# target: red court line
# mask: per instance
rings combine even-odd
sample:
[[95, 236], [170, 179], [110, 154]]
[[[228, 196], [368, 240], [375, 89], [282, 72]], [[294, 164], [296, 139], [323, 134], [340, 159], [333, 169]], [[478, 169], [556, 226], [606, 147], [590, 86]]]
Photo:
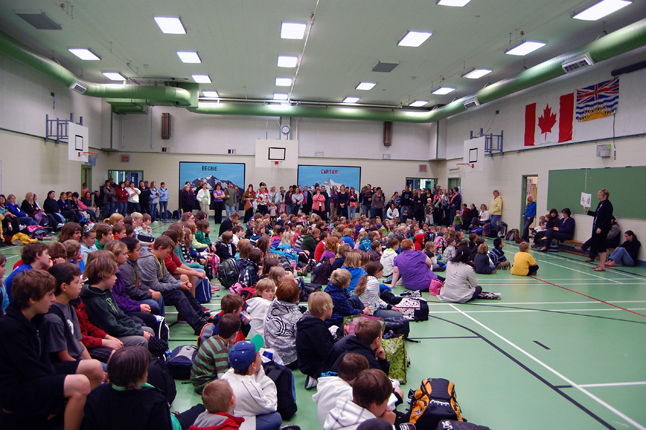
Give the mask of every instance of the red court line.
[[639, 316], [646, 317], [646, 315], [641, 314], [619, 306], [613, 304], [597, 298], [587, 295], [565, 287], [531, 276], [528, 277], [535, 279], [547, 284], [569, 291], [588, 298], [592, 299], [607, 305], [629, 312]]

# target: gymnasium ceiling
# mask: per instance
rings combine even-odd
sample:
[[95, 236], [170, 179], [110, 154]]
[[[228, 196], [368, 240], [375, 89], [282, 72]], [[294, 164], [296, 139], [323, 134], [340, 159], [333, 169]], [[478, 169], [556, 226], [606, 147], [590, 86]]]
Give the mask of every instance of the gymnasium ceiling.
[[[448, 103], [455, 98], [474, 93], [490, 83], [514, 76], [523, 69], [577, 48], [646, 16], [646, 2], [641, 0], [597, 22], [575, 20], [570, 16], [595, 2], [571, 0], [473, 0], [463, 8], [440, 6], [433, 0], [318, 0], [289, 0], [81, 0], [74, 2], [23, 0], [0, 0], [0, 28], [21, 42], [68, 68], [88, 82], [109, 83], [101, 72], [116, 71], [139, 85], [170, 80], [193, 82], [191, 74], [209, 74], [212, 84], [201, 84], [201, 90], [215, 90], [224, 98], [272, 99], [274, 93], [290, 93], [290, 87], [276, 87], [276, 77], [294, 78], [296, 68], [277, 68], [277, 55], [302, 56], [302, 62], [290, 99], [338, 103], [348, 96], [360, 97], [359, 104], [406, 105], [417, 99], [430, 100], [429, 106]], [[314, 21], [304, 50], [305, 40], [280, 39], [281, 22], [309, 23], [315, 10]], [[36, 30], [14, 12], [25, 11], [43, 12], [61, 26], [63, 30]], [[152, 16], [179, 16], [188, 32], [183, 35], [162, 34]], [[522, 39], [548, 42], [545, 47], [524, 57], [505, 55], [506, 50], [518, 44]], [[409, 30], [432, 31], [433, 35], [418, 48], [401, 47], [396, 44]], [[101, 57], [101, 61], [82, 61], [67, 51], [72, 47], [87, 47]], [[183, 64], [175, 51], [198, 51], [202, 64]], [[492, 68], [492, 74], [476, 80], [469, 80], [460, 76], [474, 68]], [[391, 73], [372, 72], [373, 67], [379, 62], [399, 63]], [[443, 96], [429, 94], [440, 85], [454, 87], [457, 91]], [[369, 92], [354, 89], [360, 81], [376, 82], [376, 86]]]

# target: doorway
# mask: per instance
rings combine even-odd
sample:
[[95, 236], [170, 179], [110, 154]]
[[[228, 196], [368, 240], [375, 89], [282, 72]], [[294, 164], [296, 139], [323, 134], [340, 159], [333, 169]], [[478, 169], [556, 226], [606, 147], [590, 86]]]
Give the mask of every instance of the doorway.
[[461, 178], [459, 177], [456, 178], [448, 178], [448, 186], [447, 190], [456, 188], [457, 186], [460, 190], [461, 182]]
[[[522, 215], [525, 211], [527, 206], [527, 196], [530, 195], [533, 197], [534, 201], [537, 201], [537, 197], [538, 175], [523, 175], [522, 179], [521, 204], [521, 212], [520, 216], [521, 220], [520, 228], [522, 229], [524, 225], [524, 220]], [[536, 221], [538, 218], [538, 211], [533, 223], [529, 226], [532, 228], [536, 225]]]
[[128, 171], [108, 170], [108, 179], [112, 178], [116, 184], [128, 180], [131, 182], [135, 182], [138, 186], [140, 180], [144, 180], [144, 172], [139, 170], [133, 171]]
[[92, 166], [83, 164], [82, 166], [81, 164], [81, 189], [83, 189], [82, 185], [87, 183], [87, 189], [91, 191], [92, 191]]

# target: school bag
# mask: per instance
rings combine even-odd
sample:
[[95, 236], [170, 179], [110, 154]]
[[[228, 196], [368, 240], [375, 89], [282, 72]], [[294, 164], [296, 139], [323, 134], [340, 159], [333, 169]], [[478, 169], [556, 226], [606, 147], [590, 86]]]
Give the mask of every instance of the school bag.
[[508, 229], [508, 224], [504, 222], [500, 221], [499, 224], [499, 228], [497, 234], [498, 237], [502, 238], [506, 236]]
[[156, 357], [152, 357], [150, 365], [148, 369], [148, 382], [156, 388], [163, 392], [169, 404], [172, 404], [175, 399], [177, 393], [176, 384], [165, 362], [161, 359]]
[[454, 384], [448, 380], [440, 378], [429, 378], [422, 381], [421, 386], [415, 392], [409, 391], [410, 408], [406, 416], [411, 424], [414, 424], [418, 430], [435, 430], [441, 420], [449, 420], [464, 421], [461, 415], [461, 409], [457, 402]]
[[155, 357], [157, 357], [162, 360], [166, 360], [168, 352], [170, 352], [168, 342], [158, 337], [153, 335], [148, 340], [148, 349], [151, 354]]
[[232, 257], [221, 262], [218, 268], [217, 273], [217, 277], [223, 287], [229, 289], [233, 284], [237, 282], [239, 274], [239, 270], [235, 261]]
[[256, 291], [255, 287], [249, 287], [242, 283], [237, 282], [231, 286], [230, 291], [231, 293], [236, 294], [242, 297], [245, 303], [250, 298], [256, 296]]
[[327, 285], [332, 271], [332, 267], [330, 263], [330, 259], [327, 257], [323, 257], [321, 261], [314, 266], [312, 270], [311, 280], [313, 284]]
[[397, 306], [397, 308], [401, 309], [403, 314], [406, 319], [416, 321], [427, 321], [429, 317], [429, 310], [428, 305], [425, 299], [420, 298], [405, 297]]
[[402, 335], [406, 340], [410, 332], [410, 327], [409, 320], [405, 318], [384, 318], [384, 337], [386, 334], [390, 334], [393, 336]]
[[209, 338], [213, 336], [214, 332], [217, 332], [215, 323], [208, 323], [203, 326], [199, 336], [198, 335], [197, 342], [198, 349], [201, 345], [203, 343]]
[[382, 339], [382, 346], [386, 354], [386, 358], [390, 363], [389, 378], [397, 380], [402, 384], [406, 384], [407, 380], [407, 356], [406, 352], [405, 339], [403, 335], [398, 335]]
[[472, 423], [450, 420], [443, 420], [438, 423], [436, 430], [491, 430], [489, 427], [477, 425]]
[[267, 376], [274, 381], [277, 391], [277, 410], [284, 421], [292, 418], [297, 411], [295, 387], [294, 378], [291, 370], [284, 366], [277, 364], [273, 360], [262, 364]]
[[197, 351], [197, 347], [194, 345], [185, 345], [174, 348], [166, 363], [169, 370], [174, 379], [190, 379], [190, 373]]
[[440, 292], [443, 285], [443, 283], [438, 279], [434, 279], [433, 281], [432, 279], [429, 289], [429, 294], [432, 295], [437, 296]]
[[208, 277], [202, 280], [196, 287], [196, 291], [195, 296], [196, 300], [201, 304], [210, 302], [212, 298], [212, 294], [211, 285], [209, 281]]
[[504, 238], [506, 240], [514, 240], [514, 237], [520, 234], [518, 229], [510, 229], [506, 234]]

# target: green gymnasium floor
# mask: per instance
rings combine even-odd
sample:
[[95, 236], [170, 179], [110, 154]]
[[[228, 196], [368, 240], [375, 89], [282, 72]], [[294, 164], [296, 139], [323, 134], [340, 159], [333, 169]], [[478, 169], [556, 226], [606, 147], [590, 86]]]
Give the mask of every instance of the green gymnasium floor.
[[[642, 268], [618, 268], [596, 273], [580, 257], [565, 253], [551, 254], [532, 252], [541, 268], [535, 278], [512, 277], [508, 271], [478, 278], [485, 291], [502, 292], [502, 301], [478, 301], [467, 304], [439, 303], [434, 296], [423, 295], [429, 300], [430, 317], [428, 322], [411, 323], [411, 336], [422, 342], [406, 344], [411, 363], [404, 392], [416, 388], [425, 377], [441, 377], [453, 381], [464, 416], [471, 422], [488, 426], [494, 430], [537, 429], [646, 429], [646, 271]], [[315, 390], [304, 390], [304, 376], [295, 371], [298, 411], [290, 423], [305, 429], [319, 429], [315, 404], [310, 400]], [[201, 400], [186, 381], [177, 381], [178, 394], [172, 408], [183, 411]], [[171, 347], [194, 343], [196, 338], [187, 324], [176, 324], [171, 327]], [[0, 248], [8, 258], [8, 268], [17, 260], [20, 247]], [[505, 249], [508, 260], [518, 251], [514, 243], [507, 243]], [[175, 308], [166, 308], [169, 325], [176, 320]], [[219, 297], [214, 297], [208, 308], [219, 311]], [[154, 233], [159, 234], [167, 228], [157, 223]], [[403, 291], [402, 287], [396, 287], [395, 292]]]

